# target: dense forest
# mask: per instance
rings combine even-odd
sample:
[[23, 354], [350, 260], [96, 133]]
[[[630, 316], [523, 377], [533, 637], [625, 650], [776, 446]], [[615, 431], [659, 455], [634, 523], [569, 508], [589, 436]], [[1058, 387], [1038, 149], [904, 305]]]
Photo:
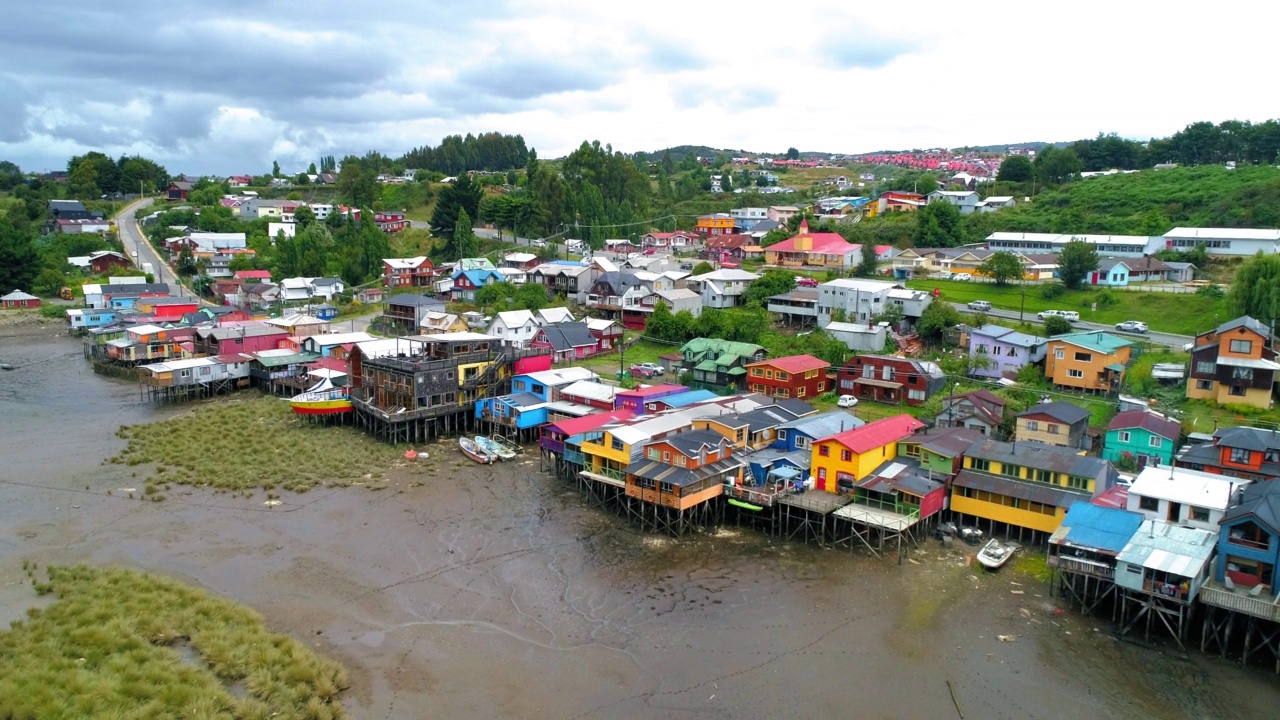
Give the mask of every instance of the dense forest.
[[506, 171], [525, 167], [529, 159], [529, 151], [522, 136], [490, 132], [475, 136], [469, 133], [465, 136], [455, 135], [446, 136], [437, 147], [427, 145], [409, 150], [401, 159], [406, 168], [429, 170], [452, 176], [471, 170], [488, 171]]

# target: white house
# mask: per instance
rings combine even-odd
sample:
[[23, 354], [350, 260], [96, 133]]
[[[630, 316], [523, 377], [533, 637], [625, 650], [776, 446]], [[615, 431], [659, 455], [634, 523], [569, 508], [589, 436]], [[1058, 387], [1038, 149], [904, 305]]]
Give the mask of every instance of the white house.
[[1013, 196], [991, 196], [979, 202], [976, 208], [978, 212], [994, 212], [1001, 209], [1014, 207], [1016, 203]]
[[740, 298], [753, 281], [761, 276], [741, 269], [722, 269], [688, 278], [689, 289], [699, 293], [704, 307], [717, 308], [729, 308], [740, 304]]
[[247, 237], [245, 232], [191, 232], [187, 237], [194, 246], [193, 252], [214, 253], [221, 250], [236, 249], [243, 249], [247, 247]]
[[1229, 505], [1235, 489], [1251, 482], [1243, 479], [1188, 469], [1166, 466], [1148, 466], [1140, 472], [1128, 490], [1127, 510], [1144, 514], [1147, 518], [1168, 522], [1172, 524], [1219, 532], [1218, 524]]
[[852, 351], [878, 353], [883, 351], [885, 347], [887, 328], [887, 323], [878, 323], [874, 325], [842, 322], [830, 322], [823, 330], [835, 339], [843, 343]]
[[1188, 251], [1203, 244], [1208, 255], [1251, 256], [1259, 252], [1270, 254], [1280, 252], [1280, 229], [1193, 228], [1178, 227], [1164, 234], [1165, 247], [1177, 251]]
[[969, 215], [977, 211], [979, 200], [978, 194], [974, 191], [949, 191], [937, 190], [926, 195], [927, 204], [932, 204], [936, 202], [947, 202], [958, 208], [962, 215]]
[[273, 245], [282, 232], [285, 238], [293, 238], [296, 234], [296, 224], [292, 222], [268, 222], [268, 236]]
[[889, 291], [900, 287], [897, 283], [864, 279], [837, 279], [819, 285], [817, 300], [817, 324], [823, 328], [830, 324], [834, 310], [844, 310], [845, 322], [866, 324], [873, 318], [882, 314], [890, 301]]
[[345, 285], [340, 278], [332, 277], [314, 279], [311, 283], [312, 296], [317, 297], [323, 297], [327, 301], [331, 301], [345, 290]]
[[734, 208], [729, 211], [729, 215], [735, 219], [736, 226], [741, 228], [745, 231], [751, 230], [754, 226], [768, 218], [768, 209], [761, 207]]
[[342, 280], [338, 278], [310, 278], [296, 277], [282, 280], [279, 285], [282, 299], [286, 301], [299, 301], [317, 298], [324, 298], [327, 302], [344, 291], [345, 286]]
[[575, 319], [569, 310], [564, 307], [553, 307], [538, 310], [535, 316], [535, 319], [539, 326], [545, 326], [551, 324], [568, 323], [575, 322]]
[[1041, 253], [1060, 253], [1068, 242], [1078, 241], [1093, 245], [1099, 255], [1115, 257], [1141, 257], [1150, 255], [1164, 248], [1164, 240], [1159, 236], [1142, 236], [1083, 234], [995, 232], [986, 237], [987, 248], [993, 251], [1003, 251]]
[[533, 313], [527, 310], [516, 310], [497, 313], [487, 330], [486, 334], [523, 347], [527, 345], [536, 335], [540, 327]]

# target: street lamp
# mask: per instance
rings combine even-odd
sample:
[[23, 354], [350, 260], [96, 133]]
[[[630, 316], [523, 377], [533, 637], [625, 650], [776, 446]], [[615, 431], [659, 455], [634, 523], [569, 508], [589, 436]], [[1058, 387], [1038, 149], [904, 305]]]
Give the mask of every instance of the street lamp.
[[954, 427], [954, 394], [956, 389], [958, 389], [960, 383], [956, 382], [949, 388], [949, 414], [948, 427]]

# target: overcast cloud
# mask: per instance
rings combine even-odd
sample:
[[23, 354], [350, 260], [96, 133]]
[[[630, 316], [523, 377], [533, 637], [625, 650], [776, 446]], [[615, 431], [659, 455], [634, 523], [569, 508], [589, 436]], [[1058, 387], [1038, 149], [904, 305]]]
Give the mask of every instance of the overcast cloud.
[[884, 149], [1076, 139], [1107, 131], [1138, 138], [1168, 135], [1192, 121], [1236, 118], [1257, 121], [1280, 115], [1269, 84], [1280, 5], [1248, 2], [1221, 12], [1182, 11], [1167, 5], [1114, 2], [872, 5], [846, 2], [766, 3], [652, 2], [619, 4], [585, 0], [349, 3], [330, 0], [185, 4], [147, 0], [61, 0], [9, 6], [0, 33], [0, 156], [31, 170], [59, 169], [70, 155], [92, 150], [149, 155], [176, 173], [262, 173], [277, 159], [285, 170], [298, 171], [320, 156], [377, 150], [394, 156], [452, 133], [518, 132], [544, 157], [560, 157], [586, 138], [630, 152], [690, 143], [763, 152], [799, 149], [854, 153]]

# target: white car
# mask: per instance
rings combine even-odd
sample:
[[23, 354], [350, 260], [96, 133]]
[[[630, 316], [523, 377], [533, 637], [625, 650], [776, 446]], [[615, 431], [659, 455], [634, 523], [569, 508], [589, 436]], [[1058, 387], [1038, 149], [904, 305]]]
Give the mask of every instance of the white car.
[[1069, 321], [1075, 321], [1079, 320], [1079, 313], [1074, 311], [1047, 310], [1037, 313], [1037, 317], [1042, 321], [1050, 317], [1060, 317]]
[[975, 300], [977, 301], [972, 301], [967, 304], [968, 309], [974, 310], [982, 312], [990, 311], [992, 307], [989, 301], [981, 300]]
[[845, 408], [855, 407], [858, 403], [858, 399], [851, 395], [841, 395], [838, 399], [837, 403], [838, 407]]
[[649, 372], [654, 375], [663, 375], [665, 371], [660, 364], [648, 362], [650, 363], [642, 363], [640, 366]]
[[542, 248], [547, 246], [545, 240], [539, 239], [535, 239], [531, 241], [531, 246]]
[[1115, 326], [1117, 331], [1129, 332], [1133, 333], [1144, 334], [1148, 332], [1148, 327], [1144, 322], [1130, 320], [1119, 323]]
[[968, 281], [972, 280], [972, 275], [969, 273], [960, 273], [955, 275], [952, 279], [956, 281]]

